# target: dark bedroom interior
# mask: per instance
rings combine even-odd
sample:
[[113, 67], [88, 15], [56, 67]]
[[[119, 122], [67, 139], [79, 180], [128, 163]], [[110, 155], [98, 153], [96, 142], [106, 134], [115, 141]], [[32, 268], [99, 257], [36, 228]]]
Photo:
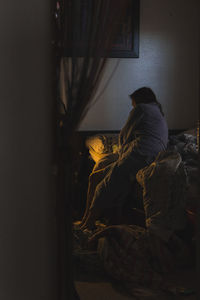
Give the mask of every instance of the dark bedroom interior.
[[1, 300], [71, 300], [186, 299], [191, 300], [200, 299], [198, 281], [199, 275], [199, 160], [200, 156], [199, 131], [199, 102], [200, 98], [199, 75], [200, 68], [199, 49], [199, 0], [53, 0], [49, 1], [25, 0], [19, 4], [7, 2], [0, 5], [2, 25], [0, 30], [2, 38], [1, 55], [1, 127], [2, 146], [0, 151], [1, 163], [1, 181], [0, 196], [1, 200], [0, 295]]
[[[60, 93], [61, 131], [60, 140], [66, 150], [64, 156], [68, 187], [66, 191], [70, 203], [67, 210], [71, 210], [72, 222], [73, 246], [72, 251], [75, 287], [81, 299], [90, 299], [90, 290], [97, 289], [95, 299], [103, 299], [108, 293], [116, 292], [119, 299], [147, 299], [166, 298], [184, 296], [192, 298], [196, 296], [195, 280], [196, 274], [195, 270], [198, 185], [198, 116], [193, 109], [198, 107], [198, 68], [195, 69], [195, 62], [187, 58], [188, 44], [184, 42], [186, 36], [190, 36], [190, 41], [194, 46], [198, 39], [195, 31], [191, 34], [198, 22], [193, 8], [175, 3], [160, 4], [156, 14], [157, 3], [148, 4], [138, 1], [99, 2], [95, 4], [89, 1], [80, 1], [73, 5], [69, 3], [64, 7], [63, 36], [64, 55], [60, 57], [59, 82]], [[134, 133], [138, 136], [142, 125], [132, 125], [127, 122], [128, 129], [126, 145], [120, 144], [122, 138], [120, 130], [124, 125], [131, 109], [130, 93], [144, 86], [150, 87], [155, 91], [164, 111], [168, 127], [168, 143], [163, 154], [158, 155], [146, 165], [142, 163], [136, 176], [133, 170], [136, 166], [126, 153], [120, 154], [123, 148], [129, 151], [136, 151], [136, 145], [130, 146]], [[188, 10], [191, 16], [187, 18], [187, 29], [184, 23]], [[148, 133], [142, 132], [142, 139], [148, 139]], [[73, 135], [69, 131], [72, 127], [76, 128]], [[62, 7], [58, 7], [57, 17], [59, 21], [59, 13]], [[197, 59], [199, 53], [193, 49]], [[170, 275], [177, 273], [170, 281]], [[156, 122], [155, 116], [151, 124]], [[103, 25], [107, 28], [106, 35]], [[153, 126], [149, 123], [148, 130]], [[190, 110], [185, 107], [190, 104]]]

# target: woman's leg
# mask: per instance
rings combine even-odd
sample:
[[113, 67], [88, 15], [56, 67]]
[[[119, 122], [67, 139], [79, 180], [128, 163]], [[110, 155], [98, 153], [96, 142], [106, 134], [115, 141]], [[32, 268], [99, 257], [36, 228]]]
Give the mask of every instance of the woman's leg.
[[122, 207], [131, 191], [131, 187], [133, 178], [135, 178], [138, 171], [147, 165], [147, 160], [140, 155], [134, 153], [131, 157], [126, 157], [114, 163], [107, 168], [102, 180], [95, 184], [95, 188], [89, 198], [86, 217], [84, 220], [84, 227], [93, 226], [94, 219], [99, 217], [100, 213], [102, 214], [102, 212], [109, 208]]
[[135, 177], [138, 171], [147, 165], [146, 160], [138, 156], [138, 155], [133, 158], [131, 156], [131, 159], [127, 158], [112, 164], [111, 168], [108, 171], [105, 177], [98, 184], [93, 195], [93, 198], [90, 207], [91, 210], [96, 211], [108, 208], [117, 207], [123, 206], [123, 205], [127, 198], [127, 195], [131, 193], [132, 181]]

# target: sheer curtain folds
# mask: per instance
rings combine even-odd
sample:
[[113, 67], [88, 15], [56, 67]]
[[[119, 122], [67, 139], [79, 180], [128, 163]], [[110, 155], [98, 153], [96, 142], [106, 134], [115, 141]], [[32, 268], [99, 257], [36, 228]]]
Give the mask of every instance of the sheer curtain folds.
[[105, 67], [108, 55], [113, 43], [120, 25], [121, 25], [127, 8], [130, 4], [130, 0], [66, 0], [64, 3], [64, 30], [63, 35], [64, 39], [63, 55], [60, 68], [61, 99], [65, 106], [65, 116], [64, 121], [67, 129], [68, 127], [72, 132], [76, 129], [88, 111], [89, 103], [92, 99], [96, 91]]

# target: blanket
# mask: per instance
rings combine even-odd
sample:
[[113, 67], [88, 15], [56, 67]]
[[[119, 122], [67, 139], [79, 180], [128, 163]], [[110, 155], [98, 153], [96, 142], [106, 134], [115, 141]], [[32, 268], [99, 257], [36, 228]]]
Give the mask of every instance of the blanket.
[[171, 151], [160, 152], [156, 159], [151, 165], [140, 170], [136, 176], [137, 180], [141, 185], [143, 189], [143, 199], [146, 221], [146, 226], [149, 232], [153, 232], [163, 240], [168, 241], [171, 235], [176, 231], [183, 230], [186, 226], [186, 186], [186, 173], [181, 156], [178, 152]]
[[108, 155], [97, 162], [94, 167], [92, 172], [89, 177], [89, 181], [87, 199], [87, 206], [86, 211], [89, 210], [99, 216], [107, 210], [110, 209], [123, 207], [127, 200], [127, 197], [131, 194], [134, 182], [136, 181], [135, 177], [137, 172], [148, 164], [147, 158], [136, 153], [132, 157], [132, 146], [129, 147], [131, 148], [127, 147], [127, 152], [120, 156], [116, 153]]
[[94, 231], [82, 231], [78, 229], [74, 229], [75, 239], [75, 246], [74, 257], [76, 274], [82, 271], [86, 275], [90, 272], [92, 278], [98, 280], [103, 278], [112, 278], [126, 290], [129, 294], [134, 295], [138, 288], [148, 288], [152, 290], [162, 290], [167, 289], [168, 283], [166, 280], [166, 275], [178, 266], [183, 266], [191, 261], [191, 257], [187, 247], [179, 237], [175, 235], [171, 237], [170, 242], [166, 243], [156, 235], [141, 227], [133, 225], [115, 225], [111, 226], [100, 227]]
[[[138, 182], [141, 186], [143, 190], [143, 195], [142, 199], [144, 207], [146, 223], [146, 229], [135, 225], [126, 225], [122, 224], [116, 225], [99, 226], [93, 231], [82, 231], [79, 229], [74, 229], [75, 241], [75, 256], [79, 258], [78, 262], [83, 264], [85, 255], [87, 267], [90, 259], [93, 266], [93, 273], [95, 266], [97, 272], [103, 273], [102, 266], [106, 273], [119, 282], [123, 283], [130, 293], [133, 294], [136, 287], [146, 286], [150, 288], [163, 289], [166, 284], [165, 278], [165, 274], [173, 270], [174, 266], [181, 266], [190, 265], [192, 257], [188, 247], [184, 241], [178, 234], [186, 225], [186, 208], [189, 204], [194, 206], [198, 199], [198, 193], [188, 196], [188, 193], [191, 189], [191, 185], [198, 186], [198, 179], [197, 175], [198, 167], [198, 159], [196, 145], [196, 136], [185, 133], [169, 138], [168, 151], [160, 153], [155, 160], [150, 165], [140, 169], [136, 176]], [[96, 178], [98, 185], [99, 175], [98, 171], [102, 170], [116, 159], [115, 153], [106, 152], [104, 148], [104, 157], [97, 161], [94, 167], [92, 174], [98, 174]], [[96, 189], [94, 184], [93, 191]]]
[[[167, 150], [169, 151], [176, 152], [180, 155], [184, 169], [186, 173], [186, 188], [185, 192], [186, 204], [187, 208], [192, 211], [197, 209], [197, 205], [199, 196], [199, 180], [198, 171], [199, 173], [198, 164], [198, 155], [197, 146], [196, 129], [186, 131], [179, 134], [169, 136], [169, 140]], [[103, 169], [107, 165], [112, 162], [116, 160], [116, 155], [118, 147], [118, 134], [104, 134], [98, 135], [88, 138], [86, 145], [92, 158], [95, 162], [93, 171], [97, 171]], [[134, 182], [133, 181], [130, 175], [130, 183]], [[143, 199], [140, 200], [143, 201]]]

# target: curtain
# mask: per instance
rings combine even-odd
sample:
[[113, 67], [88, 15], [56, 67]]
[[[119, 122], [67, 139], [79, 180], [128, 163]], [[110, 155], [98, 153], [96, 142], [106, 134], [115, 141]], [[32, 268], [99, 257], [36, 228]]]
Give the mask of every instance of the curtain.
[[108, 55], [117, 32], [125, 14], [127, 5], [130, 4], [130, 0], [65, 0], [64, 13], [65, 18], [64, 22], [63, 41], [63, 55], [61, 59], [62, 84], [65, 88], [62, 92], [62, 101], [65, 112], [64, 123], [67, 134], [71, 134], [78, 126], [86, 114], [89, 108], [89, 104], [95, 93], [106, 65]]
[[58, 174], [57, 213], [58, 235], [59, 269], [58, 268], [59, 279], [58, 287], [59, 291], [59, 299], [79, 299], [75, 289], [73, 281], [72, 246], [72, 239], [71, 200], [70, 196], [73, 152], [73, 140], [75, 131], [89, 109], [89, 105], [95, 93], [106, 65], [108, 55], [120, 25], [122, 24], [126, 10], [130, 4], [131, 0], [61, 0], [56, 2], [55, 16], [57, 29], [56, 52], [57, 104], [57, 110], [58, 114], [57, 123], [57, 154]]

